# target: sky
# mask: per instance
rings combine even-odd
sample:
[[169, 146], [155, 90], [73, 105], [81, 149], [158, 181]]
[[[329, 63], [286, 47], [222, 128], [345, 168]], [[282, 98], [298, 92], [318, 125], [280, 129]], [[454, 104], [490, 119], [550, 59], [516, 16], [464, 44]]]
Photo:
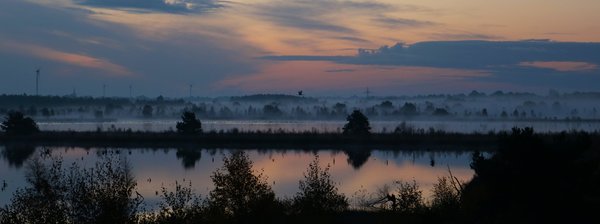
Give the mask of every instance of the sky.
[[266, 93], [294, 94], [301, 89], [309, 96], [345, 96], [362, 95], [368, 87], [372, 94], [381, 96], [450, 93], [467, 93], [473, 90], [492, 92], [497, 90], [547, 93], [549, 89], [564, 91], [600, 91], [600, 0], [502, 0], [486, 1], [474, 0], [175, 0], [0, 0], [0, 94], [35, 94], [36, 69], [40, 69], [40, 95], [62, 95], [101, 96], [106, 85], [106, 96], [147, 96], [186, 97], [191, 91], [193, 96], [215, 96]]

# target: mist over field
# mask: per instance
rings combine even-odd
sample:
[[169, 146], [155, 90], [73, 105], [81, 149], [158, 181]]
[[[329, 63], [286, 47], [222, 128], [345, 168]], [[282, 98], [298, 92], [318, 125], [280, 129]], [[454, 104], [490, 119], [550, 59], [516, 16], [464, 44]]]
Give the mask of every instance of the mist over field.
[[115, 129], [141, 131], [161, 131], [174, 130], [174, 125], [184, 111], [194, 112], [205, 124], [206, 130], [225, 131], [235, 129], [248, 131], [261, 130], [309, 131], [314, 130], [322, 132], [339, 132], [347, 116], [354, 110], [361, 110], [373, 123], [374, 131], [379, 132], [391, 131], [397, 126], [404, 122], [415, 128], [434, 128], [452, 132], [482, 132], [508, 130], [514, 126], [534, 126], [540, 131], [558, 132], [565, 130], [578, 130], [595, 131], [599, 129], [600, 119], [600, 93], [591, 92], [560, 93], [552, 90], [546, 95], [497, 91], [490, 93], [473, 91], [467, 94], [449, 94], [406, 96], [388, 96], [316, 97], [276, 94], [263, 94], [227, 97], [203, 98], [165, 98], [160, 96], [156, 98], [139, 97], [133, 98], [101, 98], [66, 96], [65, 97], [9, 95], [0, 96], [0, 113], [6, 113], [10, 111], [21, 111], [37, 120], [43, 130], [78, 130]]

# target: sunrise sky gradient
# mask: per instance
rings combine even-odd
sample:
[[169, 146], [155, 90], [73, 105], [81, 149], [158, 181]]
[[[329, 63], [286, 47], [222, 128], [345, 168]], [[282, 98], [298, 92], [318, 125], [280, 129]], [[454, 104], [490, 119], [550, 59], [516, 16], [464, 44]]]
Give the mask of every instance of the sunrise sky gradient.
[[330, 95], [337, 96], [361, 95], [367, 87], [376, 95], [403, 95], [468, 92], [475, 90], [490, 92], [497, 90], [544, 93], [551, 89], [566, 91], [600, 91], [600, 1], [594, 0], [514, 0], [492, 1], [469, 0], [268, 0], [221, 1], [216, 0], [1, 0], [0, 5], [0, 94], [33, 94], [35, 89], [35, 68], [42, 68], [40, 92], [46, 95], [66, 95], [75, 90], [78, 95], [98, 96], [102, 94], [102, 85], [106, 83], [108, 96], [129, 96], [129, 84], [135, 95], [178, 97], [187, 96], [190, 83], [196, 96], [212, 96], [263, 93], [280, 93], [293, 94], [299, 89], [312, 96]]

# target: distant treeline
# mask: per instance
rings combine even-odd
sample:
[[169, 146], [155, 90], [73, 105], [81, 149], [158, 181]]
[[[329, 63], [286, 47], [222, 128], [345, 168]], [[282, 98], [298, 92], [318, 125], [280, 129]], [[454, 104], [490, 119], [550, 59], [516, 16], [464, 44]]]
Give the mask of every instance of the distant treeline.
[[0, 107], [9, 108], [32, 106], [43, 107], [77, 106], [111, 105], [125, 105], [133, 103], [165, 104], [182, 104], [185, 102], [181, 99], [166, 99], [161, 96], [153, 99], [144, 97], [140, 97], [134, 99], [118, 97], [90, 97], [62, 96], [48, 96], [22, 95], [4, 95], [0, 95]]
[[407, 97], [357, 97], [341, 98], [323, 97], [319, 98], [280, 94], [260, 94], [243, 96], [212, 98], [167, 99], [161, 96], [154, 98], [138, 97], [134, 99], [122, 98], [99, 98], [66, 96], [62, 97], [54, 96], [0, 95], [0, 114], [5, 114], [11, 111], [20, 111], [27, 115], [50, 120], [66, 120], [81, 119], [86, 120], [125, 119], [176, 118], [184, 111], [192, 111], [202, 119], [324, 119], [341, 119], [357, 108], [373, 119], [429, 120], [434, 119], [457, 120], [491, 120], [548, 121], [564, 121], [585, 122], [600, 121], [600, 101], [600, 93], [590, 92], [578, 92], [566, 94], [552, 93], [547, 96], [540, 96], [528, 93], [506, 93], [499, 91], [489, 95], [475, 91], [468, 94], [444, 94]]

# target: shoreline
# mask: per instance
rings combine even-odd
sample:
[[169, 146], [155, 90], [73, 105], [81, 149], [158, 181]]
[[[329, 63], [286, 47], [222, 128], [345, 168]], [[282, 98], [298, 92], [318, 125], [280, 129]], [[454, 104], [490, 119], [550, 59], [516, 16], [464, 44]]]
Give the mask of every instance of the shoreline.
[[[268, 148], [295, 149], [343, 149], [354, 150], [358, 149], [397, 150], [426, 150], [455, 151], [470, 150], [495, 151], [502, 139], [507, 134], [502, 132], [490, 134], [476, 133], [467, 134], [438, 132], [412, 133], [376, 133], [365, 136], [344, 135], [339, 133], [321, 133], [307, 132], [299, 133], [277, 132], [210, 132], [199, 134], [182, 134], [175, 132], [84, 132], [62, 131], [43, 131], [32, 135], [12, 135], [0, 134], [0, 145], [9, 146], [19, 145], [34, 146], [100, 147], [135, 148], [188, 148], [192, 147], [217, 148], [263, 149]], [[570, 137], [578, 134], [585, 133], [590, 137], [593, 146], [598, 147], [600, 143], [600, 133], [596, 132], [591, 133], [583, 132], [566, 132], [562, 133], [535, 133], [546, 142], [558, 137]]]

